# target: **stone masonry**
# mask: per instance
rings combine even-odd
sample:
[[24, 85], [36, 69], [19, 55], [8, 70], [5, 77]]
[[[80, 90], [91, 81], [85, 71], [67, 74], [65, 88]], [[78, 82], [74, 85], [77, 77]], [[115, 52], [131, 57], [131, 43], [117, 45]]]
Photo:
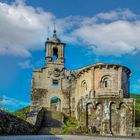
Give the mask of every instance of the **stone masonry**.
[[62, 112], [66, 115], [74, 117], [78, 120], [79, 127], [85, 127], [89, 130], [103, 135], [114, 135], [131, 136], [134, 125], [134, 100], [131, 98], [129, 98], [129, 79], [131, 72], [127, 67], [116, 64], [110, 64], [98, 63], [80, 68], [75, 70], [68, 70], [65, 66], [65, 52], [64, 54], [65, 47], [65, 43], [62, 43], [56, 34], [55, 30], [53, 36], [50, 40], [48, 38], [45, 44], [46, 61], [46, 65], [39, 69], [33, 71], [32, 78], [31, 101], [31, 112], [38, 110], [43, 107], [49, 111], [53, 110], [57, 111]]

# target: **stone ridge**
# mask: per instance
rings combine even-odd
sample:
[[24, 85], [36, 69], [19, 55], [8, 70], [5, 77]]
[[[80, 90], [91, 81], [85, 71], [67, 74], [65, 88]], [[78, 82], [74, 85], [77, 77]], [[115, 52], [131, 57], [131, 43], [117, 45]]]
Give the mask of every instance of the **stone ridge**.
[[0, 135], [31, 135], [36, 134], [37, 130], [33, 125], [15, 116], [5, 112], [1, 111], [0, 112]]

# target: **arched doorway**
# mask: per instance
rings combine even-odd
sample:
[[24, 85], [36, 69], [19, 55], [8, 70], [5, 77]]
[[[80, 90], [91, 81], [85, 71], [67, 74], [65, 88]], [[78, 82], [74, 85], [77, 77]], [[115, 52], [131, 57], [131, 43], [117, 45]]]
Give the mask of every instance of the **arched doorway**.
[[51, 98], [50, 101], [50, 110], [53, 111], [57, 111], [61, 112], [61, 99], [55, 96]]

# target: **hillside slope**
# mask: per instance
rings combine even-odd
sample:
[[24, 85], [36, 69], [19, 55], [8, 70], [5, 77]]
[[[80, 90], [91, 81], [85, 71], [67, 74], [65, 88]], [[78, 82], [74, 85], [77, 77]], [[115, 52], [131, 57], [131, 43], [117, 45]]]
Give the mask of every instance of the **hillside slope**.
[[140, 94], [134, 94], [134, 93], [130, 95], [132, 96], [130, 97], [135, 98], [135, 123], [136, 127], [140, 127]]

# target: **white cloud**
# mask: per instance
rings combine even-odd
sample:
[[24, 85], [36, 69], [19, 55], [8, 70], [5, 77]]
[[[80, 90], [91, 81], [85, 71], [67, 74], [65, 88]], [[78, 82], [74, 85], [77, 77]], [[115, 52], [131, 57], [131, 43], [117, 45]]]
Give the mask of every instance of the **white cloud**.
[[30, 103], [17, 100], [16, 99], [5, 96], [3, 96], [2, 99], [2, 106], [7, 108], [11, 110], [10, 111], [16, 110], [22, 108], [26, 106], [29, 106], [30, 104]]
[[94, 52], [98, 55], [112, 55], [117, 56], [129, 53], [133, 54], [140, 50], [140, 21], [131, 23], [127, 21], [119, 21], [121, 20], [109, 23], [95, 24], [91, 26], [85, 25], [82, 27], [74, 31], [73, 34], [77, 40], [81, 39], [80, 43], [82, 43], [93, 49], [93, 53]]
[[67, 17], [67, 20], [63, 19], [63, 21], [65, 24], [66, 29], [64, 27], [65, 31], [68, 27], [70, 27], [71, 31], [67, 33], [63, 34], [64, 38], [65, 41], [87, 47], [89, 50], [98, 55], [103, 55], [120, 56], [126, 54], [132, 54], [132, 55], [140, 51], [140, 16], [137, 15], [128, 9], [119, 9], [115, 11], [111, 11], [107, 13], [100, 13], [92, 17]]
[[31, 6], [26, 5], [24, 1], [17, 0], [14, 4], [8, 4], [0, 2], [0, 55], [12, 55], [25, 57], [29, 57], [31, 54], [31, 50], [42, 49], [44, 48], [44, 45], [38, 45], [45, 41], [45, 39], [47, 36], [47, 30], [46, 32], [48, 26], [52, 26], [55, 20], [57, 24], [57, 29], [59, 34], [64, 42], [81, 45], [86, 47], [94, 53], [98, 55], [107, 55], [120, 56], [126, 54], [134, 54], [140, 51], [140, 17], [128, 9], [121, 9], [108, 12], [104, 13], [99, 13], [92, 17], [82, 17], [72, 16], [59, 19], [55, 17], [52, 13], [44, 11], [40, 8], [35, 8]]
[[137, 15], [133, 13], [133, 12], [128, 9], [123, 10], [119, 9], [115, 10], [117, 11], [111, 11], [107, 13], [100, 13], [95, 16], [96, 18], [96, 20], [102, 19], [107, 20], [113, 20], [111, 21], [116, 20], [122, 19], [121, 20], [123, 19], [124, 20], [132, 19], [136, 19], [137, 17]]
[[18, 65], [23, 69], [32, 68], [34, 67], [33, 64], [31, 64], [30, 60], [26, 60], [22, 62], [21, 61]]
[[44, 46], [39, 46], [39, 45], [46, 33], [46, 30], [47, 26], [51, 25], [55, 17], [50, 13], [49, 12], [45, 12], [42, 10], [38, 8], [36, 8], [36, 9], [30, 6], [28, 6], [24, 3], [20, 1], [17, 2], [12, 4], [8, 4], [0, 2], [0, 55], [14, 55], [18, 56], [27, 57], [31, 55], [30, 52], [31, 49], [38, 49]]
[[79, 23], [81, 25], [80, 26], [71, 32], [71, 38], [75, 38], [70, 40], [71, 41], [72, 40], [81, 45], [83, 45], [89, 48], [93, 50], [91, 51], [98, 55], [105, 55], [120, 56], [124, 54], [134, 54], [140, 51], [140, 21], [139, 16], [136, 15], [132, 12], [127, 9], [126, 9], [122, 11], [112, 11], [108, 13], [102, 13], [98, 14], [94, 17], [90, 18], [83, 18], [83, 21]]

